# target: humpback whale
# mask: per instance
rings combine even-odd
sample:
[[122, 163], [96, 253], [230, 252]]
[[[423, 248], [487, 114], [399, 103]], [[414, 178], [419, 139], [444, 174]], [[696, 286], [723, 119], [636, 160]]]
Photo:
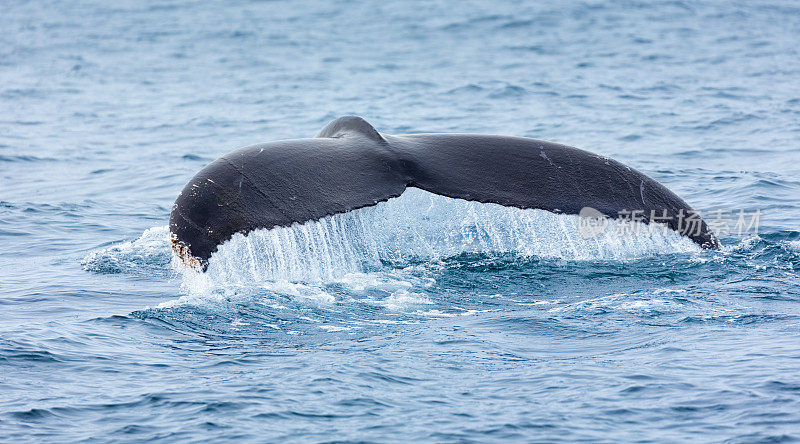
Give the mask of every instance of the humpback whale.
[[347, 116], [332, 121], [314, 138], [279, 141], [249, 146], [224, 155], [198, 172], [181, 191], [172, 209], [169, 223], [173, 249], [185, 263], [204, 270], [217, 247], [235, 234], [306, 222], [376, 204], [402, 194], [407, 187], [415, 187], [447, 197], [528, 209], [539, 209], [561, 214], [585, 214], [588, 207], [591, 213], [616, 219], [634, 214], [640, 222], [664, 224], [707, 249], [720, 249], [720, 243], [708, 226], [682, 199], [648, 176], [614, 160], [573, 147], [529, 138], [468, 134], [423, 134], [395, 135], [381, 134], [361, 117]]

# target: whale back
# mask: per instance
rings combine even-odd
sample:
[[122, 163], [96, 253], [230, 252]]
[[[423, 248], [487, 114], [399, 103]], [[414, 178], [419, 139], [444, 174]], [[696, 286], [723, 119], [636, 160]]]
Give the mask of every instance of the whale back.
[[340, 138], [350, 136], [362, 136], [377, 142], [386, 142], [376, 129], [362, 118], [357, 116], [346, 116], [336, 119], [330, 123], [317, 134], [316, 138]]

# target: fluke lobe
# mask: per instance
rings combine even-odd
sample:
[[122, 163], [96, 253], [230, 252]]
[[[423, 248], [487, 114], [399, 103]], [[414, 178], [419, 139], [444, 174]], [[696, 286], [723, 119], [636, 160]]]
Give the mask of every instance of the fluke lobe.
[[400, 195], [408, 187], [415, 187], [443, 196], [528, 209], [540, 209], [563, 214], [579, 214], [586, 206], [613, 219], [635, 214], [640, 221], [663, 223], [705, 248], [720, 249], [719, 241], [709, 228], [682, 199], [651, 178], [616, 161], [572, 147], [528, 138], [467, 134], [382, 135], [361, 117], [347, 116], [332, 121], [315, 138], [279, 141], [246, 147], [227, 154], [205, 167], [191, 179], [176, 199], [169, 219], [173, 250], [189, 265], [205, 269], [213, 251], [235, 233], [305, 222], [375, 204]]

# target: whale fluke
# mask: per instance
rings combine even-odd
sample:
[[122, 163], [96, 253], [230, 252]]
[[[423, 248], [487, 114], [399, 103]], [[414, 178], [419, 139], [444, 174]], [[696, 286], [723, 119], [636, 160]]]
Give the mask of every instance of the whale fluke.
[[[171, 212], [170, 221], [173, 248], [185, 262], [204, 268], [215, 249], [236, 233], [301, 223], [375, 204], [400, 195], [409, 186], [449, 197], [566, 214], [580, 214], [582, 209], [589, 207], [610, 218], [619, 218], [623, 214], [639, 214], [641, 222], [662, 222], [705, 248], [717, 249], [721, 247], [715, 235], [684, 201], [653, 179], [616, 161], [572, 147], [528, 138], [463, 134], [382, 135], [360, 117], [348, 116], [332, 121], [315, 138], [278, 141], [246, 147], [225, 155], [205, 167], [192, 178], [179, 195]], [[682, 216], [692, 217], [692, 226], [686, 226]]]

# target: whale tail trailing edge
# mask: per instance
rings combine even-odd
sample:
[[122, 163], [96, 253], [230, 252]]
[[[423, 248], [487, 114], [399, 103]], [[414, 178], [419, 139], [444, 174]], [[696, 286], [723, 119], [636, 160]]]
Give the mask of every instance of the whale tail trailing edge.
[[[360, 117], [350, 116], [331, 121], [315, 138], [282, 141], [246, 147], [228, 154], [211, 163], [190, 180], [176, 200], [170, 219], [173, 247], [185, 261], [204, 267], [217, 246], [236, 233], [301, 223], [375, 204], [400, 195], [408, 185], [447, 197], [569, 214], [578, 214], [587, 206], [611, 218], [634, 216], [639, 221], [664, 223], [705, 248], [719, 248], [719, 242], [708, 227], [683, 200], [651, 178], [618, 162], [572, 147], [526, 138], [461, 134], [382, 135]], [[693, 225], [686, 224], [691, 217]]]

